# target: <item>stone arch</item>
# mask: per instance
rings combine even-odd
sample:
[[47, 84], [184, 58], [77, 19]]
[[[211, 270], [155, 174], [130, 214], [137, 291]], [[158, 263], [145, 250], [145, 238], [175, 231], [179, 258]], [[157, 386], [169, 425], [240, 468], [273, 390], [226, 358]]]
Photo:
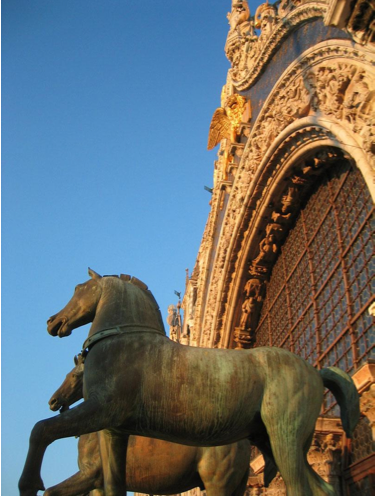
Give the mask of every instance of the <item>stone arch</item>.
[[[303, 195], [303, 192], [311, 187], [318, 174], [318, 168], [337, 161], [345, 159], [355, 163], [355, 159], [342, 147], [341, 136], [341, 130], [336, 129], [337, 136], [314, 118], [306, 118], [289, 126], [274, 143], [264, 160], [259, 172], [254, 179], [253, 192], [257, 191], [258, 184], [259, 195], [252, 194], [249, 198], [250, 204], [246, 210], [252, 213], [250, 218], [242, 220], [242, 238], [241, 249], [235, 262], [235, 269], [223, 276], [231, 279], [228, 295], [225, 320], [223, 319], [224, 327], [221, 334], [221, 346], [229, 346], [236, 323], [238, 304], [242, 299], [243, 286], [251, 277], [262, 280], [268, 276], [275, 258], [272, 254], [267, 264], [269, 268], [263, 276], [254, 267], [252, 275], [248, 274], [249, 262], [256, 259], [260, 262], [260, 243], [268, 236], [277, 238], [279, 243], [285, 238], [295, 216], [296, 212], [288, 219], [276, 218], [275, 214], [276, 210], [282, 215], [282, 210], [283, 197], [289, 194], [290, 200], [284, 199], [284, 211], [288, 210], [286, 206], [287, 202], [291, 201], [293, 194]], [[280, 224], [280, 219], [283, 226], [280, 236], [270, 226]], [[368, 171], [368, 164], [363, 160], [364, 168]], [[286, 216], [292, 212], [285, 212]], [[258, 293], [257, 298], [262, 297]]]
[[350, 157], [361, 171], [374, 198], [375, 194], [374, 172], [375, 167], [375, 69], [368, 50], [346, 40], [328, 40], [307, 50], [284, 71], [266, 100], [249, 134], [230, 190], [212, 266], [208, 291], [205, 298], [205, 309], [210, 309], [203, 318], [200, 346], [228, 347], [230, 330], [233, 325], [239, 287], [239, 282], [252, 249], [248, 248], [247, 238], [255, 231], [260, 229], [262, 204], [271, 202], [275, 191], [282, 189], [284, 172], [296, 162], [324, 147], [334, 147]]
[[[321, 139], [314, 142], [306, 143], [306, 136], [319, 134], [316, 126], [310, 126], [300, 131], [298, 138], [301, 146], [296, 148], [286, 160], [281, 168], [276, 160], [281, 155], [275, 154], [275, 161], [270, 161], [264, 173], [267, 177], [267, 169], [273, 172], [267, 188], [263, 189], [264, 195], [258, 202], [257, 210], [244, 237], [242, 253], [237, 263], [228, 297], [228, 306], [221, 346], [226, 347], [233, 346], [233, 338], [239, 348], [250, 346], [259, 317], [268, 282], [274, 265], [277, 260], [281, 246], [288, 236], [300, 211], [300, 206], [304, 204], [323, 173], [329, 167], [346, 161], [357, 168], [356, 161], [321, 129]], [[241, 307], [246, 305], [247, 300], [248, 317], [241, 313]]]

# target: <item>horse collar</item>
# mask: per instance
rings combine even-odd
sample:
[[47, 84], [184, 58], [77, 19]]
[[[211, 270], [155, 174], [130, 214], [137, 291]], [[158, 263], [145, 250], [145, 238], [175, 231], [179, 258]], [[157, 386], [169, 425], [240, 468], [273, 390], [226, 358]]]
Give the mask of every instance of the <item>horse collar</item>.
[[95, 343], [108, 337], [126, 333], [142, 333], [140, 332], [156, 333], [161, 335], [166, 336], [164, 332], [157, 328], [145, 327], [141, 325], [129, 324], [121, 325], [101, 330], [88, 337], [83, 344], [81, 354], [84, 361], [89, 351]]

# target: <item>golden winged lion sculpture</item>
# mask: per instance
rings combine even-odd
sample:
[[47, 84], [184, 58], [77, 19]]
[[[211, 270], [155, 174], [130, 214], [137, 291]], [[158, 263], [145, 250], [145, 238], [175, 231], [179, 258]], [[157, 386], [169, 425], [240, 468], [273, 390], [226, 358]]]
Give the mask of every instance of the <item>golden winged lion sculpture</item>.
[[211, 121], [208, 140], [208, 150], [213, 149], [222, 139], [227, 138], [232, 142], [236, 141], [237, 134], [239, 126], [242, 121], [242, 116], [245, 110], [246, 102], [246, 98], [237, 94], [229, 96], [226, 100], [224, 107], [219, 107], [214, 113]]
[[[246, 106], [247, 101], [246, 98], [237, 94], [227, 96], [224, 106], [216, 109], [213, 115], [209, 129], [208, 144], [207, 148], [210, 150], [214, 148], [222, 139], [227, 139], [232, 143], [237, 141], [238, 132]], [[227, 167], [233, 157], [229, 155], [228, 146], [224, 154], [224, 179], [226, 179], [227, 173]]]

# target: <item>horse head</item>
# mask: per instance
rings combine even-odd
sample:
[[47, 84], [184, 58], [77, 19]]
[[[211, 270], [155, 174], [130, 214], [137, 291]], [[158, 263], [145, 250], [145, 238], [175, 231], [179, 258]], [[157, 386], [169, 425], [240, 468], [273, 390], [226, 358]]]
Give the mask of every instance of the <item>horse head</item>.
[[83, 398], [83, 383], [84, 363], [82, 355], [80, 354], [74, 357], [75, 366], [66, 376], [65, 380], [52, 396], [49, 402], [50, 410], [55, 411], [59, 410], [62, 412], [68, 409], [73, 404], [82, 398]]
[[101, 287], [100, 282], [102, 277], [94, 271], [89, 268], [89, 274], [92, 278], [84, 283], [76, 286], [73, 297], [63, 309], [56, 314], [50, 317], [47, 322], [47, 330], [50, 335], [55, 336], [64, 337], [70, 335], [73, 329], [84, 325], [93, 321], [98, 303], [101, 295]]
[[119, 327], [125, 327], [127, 331], [133, 331], [152, 330], [165, 335], [164, 327], [159, 308], [156, 301], [146, 285], [135, 277], [123, 274], [119, 276], [115, 275], [101, 276], [93, 270], [89, 269], [90, 280], [76, 286], [73, 296], [63, 309], [48, 319], [47, 324], [47, 330], [50, 335], [62, 337], [70, 335], [72, 330], [88, 323], [92, 322], [89, 335]]

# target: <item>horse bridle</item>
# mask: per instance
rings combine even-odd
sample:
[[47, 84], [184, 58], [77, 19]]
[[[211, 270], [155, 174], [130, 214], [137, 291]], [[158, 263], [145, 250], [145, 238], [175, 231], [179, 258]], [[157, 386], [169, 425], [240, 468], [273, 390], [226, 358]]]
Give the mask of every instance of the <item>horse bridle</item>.
[[120, 325], [101, 330], [88, 337], [83, 344], [81, 353], [83, 361], [94, 344], [108, 337], [114, 336], [122, 334], [130, 334], [143, 332], [150, 333], [156, 333], [166, 337], [165, 332], [157, 328], [147, 327], [143, 325], [129, 324], [123, 324], [125, 325]]

